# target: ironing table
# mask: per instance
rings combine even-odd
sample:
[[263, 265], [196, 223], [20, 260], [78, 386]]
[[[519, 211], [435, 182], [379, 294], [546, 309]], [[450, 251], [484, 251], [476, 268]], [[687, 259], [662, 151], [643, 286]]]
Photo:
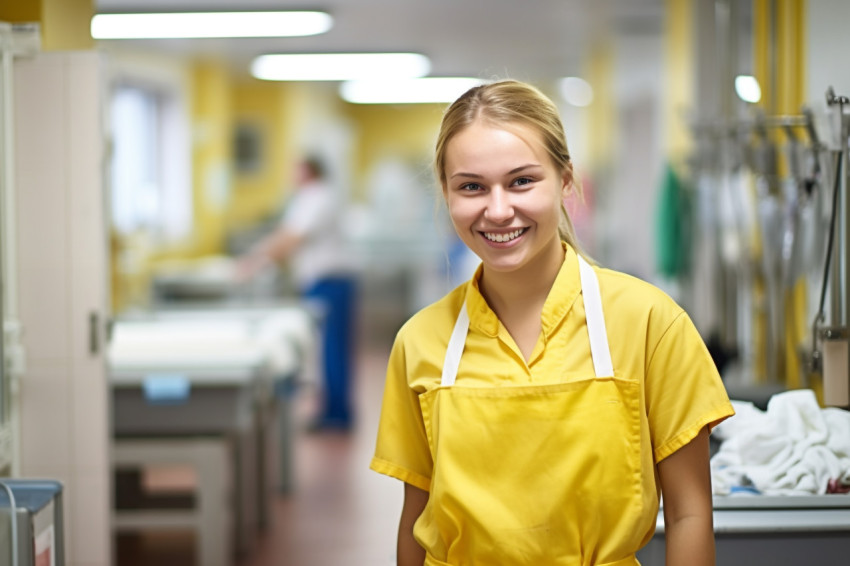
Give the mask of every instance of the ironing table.
[[[113, 403], [113, 425], [116, 442], [114, 462], [117, 471], [148, 466], [189, 464], [196, 470], [197, 488], [193, 511], [126, 509], [127, 498], [118, 493], [115, 525], [117, 530], [191, 526], [198, 531], [198, 550], [202, 564], [227, 564], [234, 553], [249, 553], [258, 531], [268, 516], [268, 500], [278, 454], [280, 426], [276, 388], [294, 378], [302, 358], [290, 333], [307, 319], [294, 310], [270, 312], [173, 312], [152, 314], [115, 322], [109, 356]], [[236, 507], [215, 510], [209, 506], [233, 499]]]
[[[797, 566], [803, 564], [845, 564], [850, 556], [850, 494], [802, 496], [714, 496], [714, 526], [716, 545], [716, 562], [725, 566], [749, 566], [760, 563], [776, 566]], [[665, 557], [664, 522], [663, 512], [659, 512], [655, 535], [637, 555], [643, 566], [663, 565]]]

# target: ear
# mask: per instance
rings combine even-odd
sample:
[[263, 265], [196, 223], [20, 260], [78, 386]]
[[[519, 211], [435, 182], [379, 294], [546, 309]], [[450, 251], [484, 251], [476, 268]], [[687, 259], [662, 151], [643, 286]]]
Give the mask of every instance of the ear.
[[562, 176], [562, 196], [565, 197], [569, 195], [574, 186], [573, 179], [573, 171], [572, 164], [573, 163], [569, 162], [563, 171]]

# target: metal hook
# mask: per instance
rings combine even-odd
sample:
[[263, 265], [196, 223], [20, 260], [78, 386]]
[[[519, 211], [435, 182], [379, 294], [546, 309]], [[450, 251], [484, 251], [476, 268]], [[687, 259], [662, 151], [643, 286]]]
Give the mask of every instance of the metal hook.
[[836, 95], [832, 86], [829, 86], [826, 92], [826, 100], [828, 107], [837, 104], [843, 107], [843, 105], [850, 103], [850, 99], [848, 97], [841, 95]]

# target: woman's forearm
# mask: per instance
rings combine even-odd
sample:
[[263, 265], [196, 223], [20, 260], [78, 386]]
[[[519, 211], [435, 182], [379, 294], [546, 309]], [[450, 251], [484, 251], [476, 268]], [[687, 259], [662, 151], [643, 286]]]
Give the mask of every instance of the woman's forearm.
[[397, 566], [423, 566], [425, 557], [425, 551], [416, 541], [413, 536], [411, 528], [408, 532], [404, 532], [400, 529], [398, 538], [397, 557]]
[[414, 538], [413, 532], [414, 524], [424, 509], [429, 497], [428, 492], [405, 483], [404, 487], [405, 493], [401, 517], [399, 523], [397, 549], [397, 566], [423, 566], [425, 558], [425, 551]]
[[684, 517], [668, 524], [665, 519], [666, 558], [666, 566], [715, 566], [715, 543], [711, 517], [695, 515], [694, 516]]
[[658, 470], [663, 495], [666, 547], [666, 566], [715, 566], [715, 550], [713, 526], [713, 510], [709, 461], [708, 427], [704, 427], [693, 440], [659, 463]]

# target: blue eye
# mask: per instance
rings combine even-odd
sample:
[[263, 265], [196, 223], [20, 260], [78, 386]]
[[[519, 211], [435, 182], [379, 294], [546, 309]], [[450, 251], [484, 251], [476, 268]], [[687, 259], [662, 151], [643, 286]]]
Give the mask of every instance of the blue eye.
[[478, 191], [482, 189], [481, 185], [477, 183], [468, 183], [458, 187], [462, 190], [469, 191]]
[[514, 185], [519, 186], [524, 186], [533, 183], [533, 179], [532, 179], [528, 177], [520, 177], [514, 181]]

